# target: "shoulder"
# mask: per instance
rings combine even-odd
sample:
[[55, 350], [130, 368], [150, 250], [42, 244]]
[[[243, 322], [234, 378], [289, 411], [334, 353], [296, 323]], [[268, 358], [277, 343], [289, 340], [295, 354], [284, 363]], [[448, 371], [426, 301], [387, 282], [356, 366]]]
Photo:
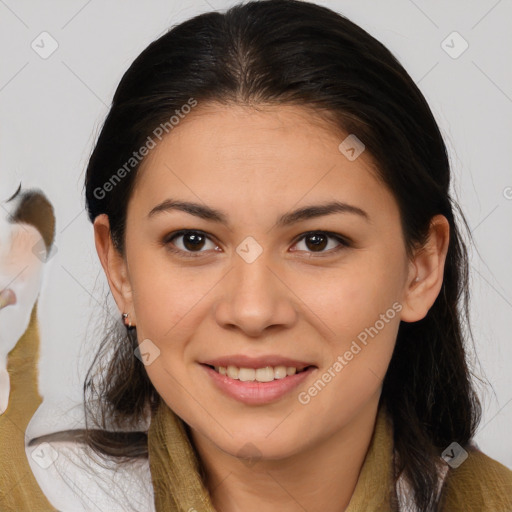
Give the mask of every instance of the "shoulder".
[[83, 443], [71, 441], [58, 441], [56, 442], [43, 442], [35, 446], [26, 446], [27, 459], [38, 484], [50, 503], [61, 512], [83, 512], [105, 510], [112, 512], [154, 512], [154, 496], [148, 460], [144, 459], [118, 465], [115, 461], [106, 461], [94, 453], [92, 449]]
[[462, 511], [467, 512], [512, 512], [512, 471], [505, 466], [475, 448], [471, 447], [467, 449], [468, 458], [456, 468], [450, 468], [447, 475], [443, 489], [443, 511], [450, 512]]

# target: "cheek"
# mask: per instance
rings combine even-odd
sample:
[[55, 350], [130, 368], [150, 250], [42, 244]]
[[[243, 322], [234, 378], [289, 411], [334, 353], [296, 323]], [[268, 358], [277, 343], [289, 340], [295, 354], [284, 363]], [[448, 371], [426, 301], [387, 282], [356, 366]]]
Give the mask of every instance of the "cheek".
[[202, 301], [218, 279], [213, 272], [206, 272], [190, 267], [180, 267], [170, 262], [165, 255], [148, 250], [139, 252], [130, 263], [130, 277], [133, 290], [133, 300], [137, 321], [137, 325], [146, 337], [164, 340], [169, 338], [177, 325], [181, 332], [196, 312]]
[[[318, 279], [301, 279], [302, 287], [298, 289], [297, 294], [308, 299], [304, 301], [327, 327], [323, 332], [329, 343], [325, 345], [326, 352], [323, 371], [331, 370], [336, 376], [330, 389], [319, 402], [331, 399], [336, 401], [342, 395], [346, 401], [358, 401], [361, 397], [373, 394], [380, 386], [386, 372], [393, 350], [400, 321], [400, 271], [397, 266], [385, 265], [383, 261], [368, 254], [368, 258], [360, 258], [356, 264], [318, 273]], [[357, 391], [359, 398], [352, 396]], [[336, 368], [331, 367], [338, 361]]]
[[[334, 333], [329, 339], [322, 367], [316, 378], [330, 383], [315, 399], [316, 409], [320, 415], [322, 410], [333, 408], [341, 414], [356, 410], [379, 391], [388, 368], [395, 344], [400, 320], [401, 305], [389, 291], [388, 287], [376, 287], [374, 281], [353, 283], [346, 279], [344, 289], [330, 290], [331, 297], [338, 296], [339, 300], [329, 301], [322, 305], [319, 299], [320, 316]], [[313, 385], [313, 388], [302, 390], [313, 397], [322, 386]]]
[[361, 261], [356, 265], [349, 265], [328, 271], [324, 269], [315, 276], [298, 277], [293, 289], [297, 294], [312, 311], [335, 333], [355, 336], [359, 331], [374, 324], [400, 297], [400, 276], [396, 268], [369, 260], [365, 262]]

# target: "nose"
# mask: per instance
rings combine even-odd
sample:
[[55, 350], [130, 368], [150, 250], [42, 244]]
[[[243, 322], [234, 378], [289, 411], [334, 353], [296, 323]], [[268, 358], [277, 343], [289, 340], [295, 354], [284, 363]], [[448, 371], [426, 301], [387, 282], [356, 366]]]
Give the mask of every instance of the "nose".
[[297, 308], [294, 294], [286, 284], [276, 265], [272, 266], [264, 251], [255, 261], [249, 263], [235, 254], [232, 270], [225, 276], [221, 288], [221, 296], [215, 304], [215, 317], [217, 322], [221, 327], [229, 329], [238, 329], [249, 337], [260, 337], [265, 331], [292, 327], [297, 321]]

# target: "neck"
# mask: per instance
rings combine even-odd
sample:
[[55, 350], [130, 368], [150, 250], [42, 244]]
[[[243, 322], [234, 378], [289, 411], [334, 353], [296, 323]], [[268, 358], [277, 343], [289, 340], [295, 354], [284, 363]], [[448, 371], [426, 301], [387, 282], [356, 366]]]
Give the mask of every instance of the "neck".
[[342, 512], [347, 508], [356, 486], [360, 471], [370, 444], [377, 415], [378, 395], [346, 425], [333, 435], [314, 444], [306, 450], [284, 459], [275, 460], [261, 459], [249, 463], [222, 451], [209, 440], [196, 431], [191, 430], [190, 434], [199, 455], [205, 471], [211, 500], [216, 510], [227, 512], [258, 512], [262, 510], [270, 512], [295, 512], [305, 510], [321, 510], [325, 512]]

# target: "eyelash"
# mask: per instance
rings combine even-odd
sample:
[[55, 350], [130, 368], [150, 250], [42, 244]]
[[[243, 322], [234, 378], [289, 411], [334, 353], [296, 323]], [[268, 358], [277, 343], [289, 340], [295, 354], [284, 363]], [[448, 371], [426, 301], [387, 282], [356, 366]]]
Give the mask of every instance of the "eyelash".
[[[196, 234], [203, 235], [211, 241], [213, 241], [208, 234], [200, 230], [180, 230], [166, 235], [162, 241], [163, 245], [171, 252], [187, 258], [193, 258], [202, 256], [202, 254], [208, 251], [184, 251], [173, 246], [171, 242], [178, 237], [189, 234]], [[327, 231], [318, 230], [305, 232], [294, 242], [294, 245], [300, 242], [310, 235], [321, 234], [334, 239], [341, 244], [336, 248], [321, 252], [305, 251], [307, 252], [315, 257], [322, 257], [325, 255], [329, 256], [343, 249], [351, 246], [348, 240], [335, 233]]]

